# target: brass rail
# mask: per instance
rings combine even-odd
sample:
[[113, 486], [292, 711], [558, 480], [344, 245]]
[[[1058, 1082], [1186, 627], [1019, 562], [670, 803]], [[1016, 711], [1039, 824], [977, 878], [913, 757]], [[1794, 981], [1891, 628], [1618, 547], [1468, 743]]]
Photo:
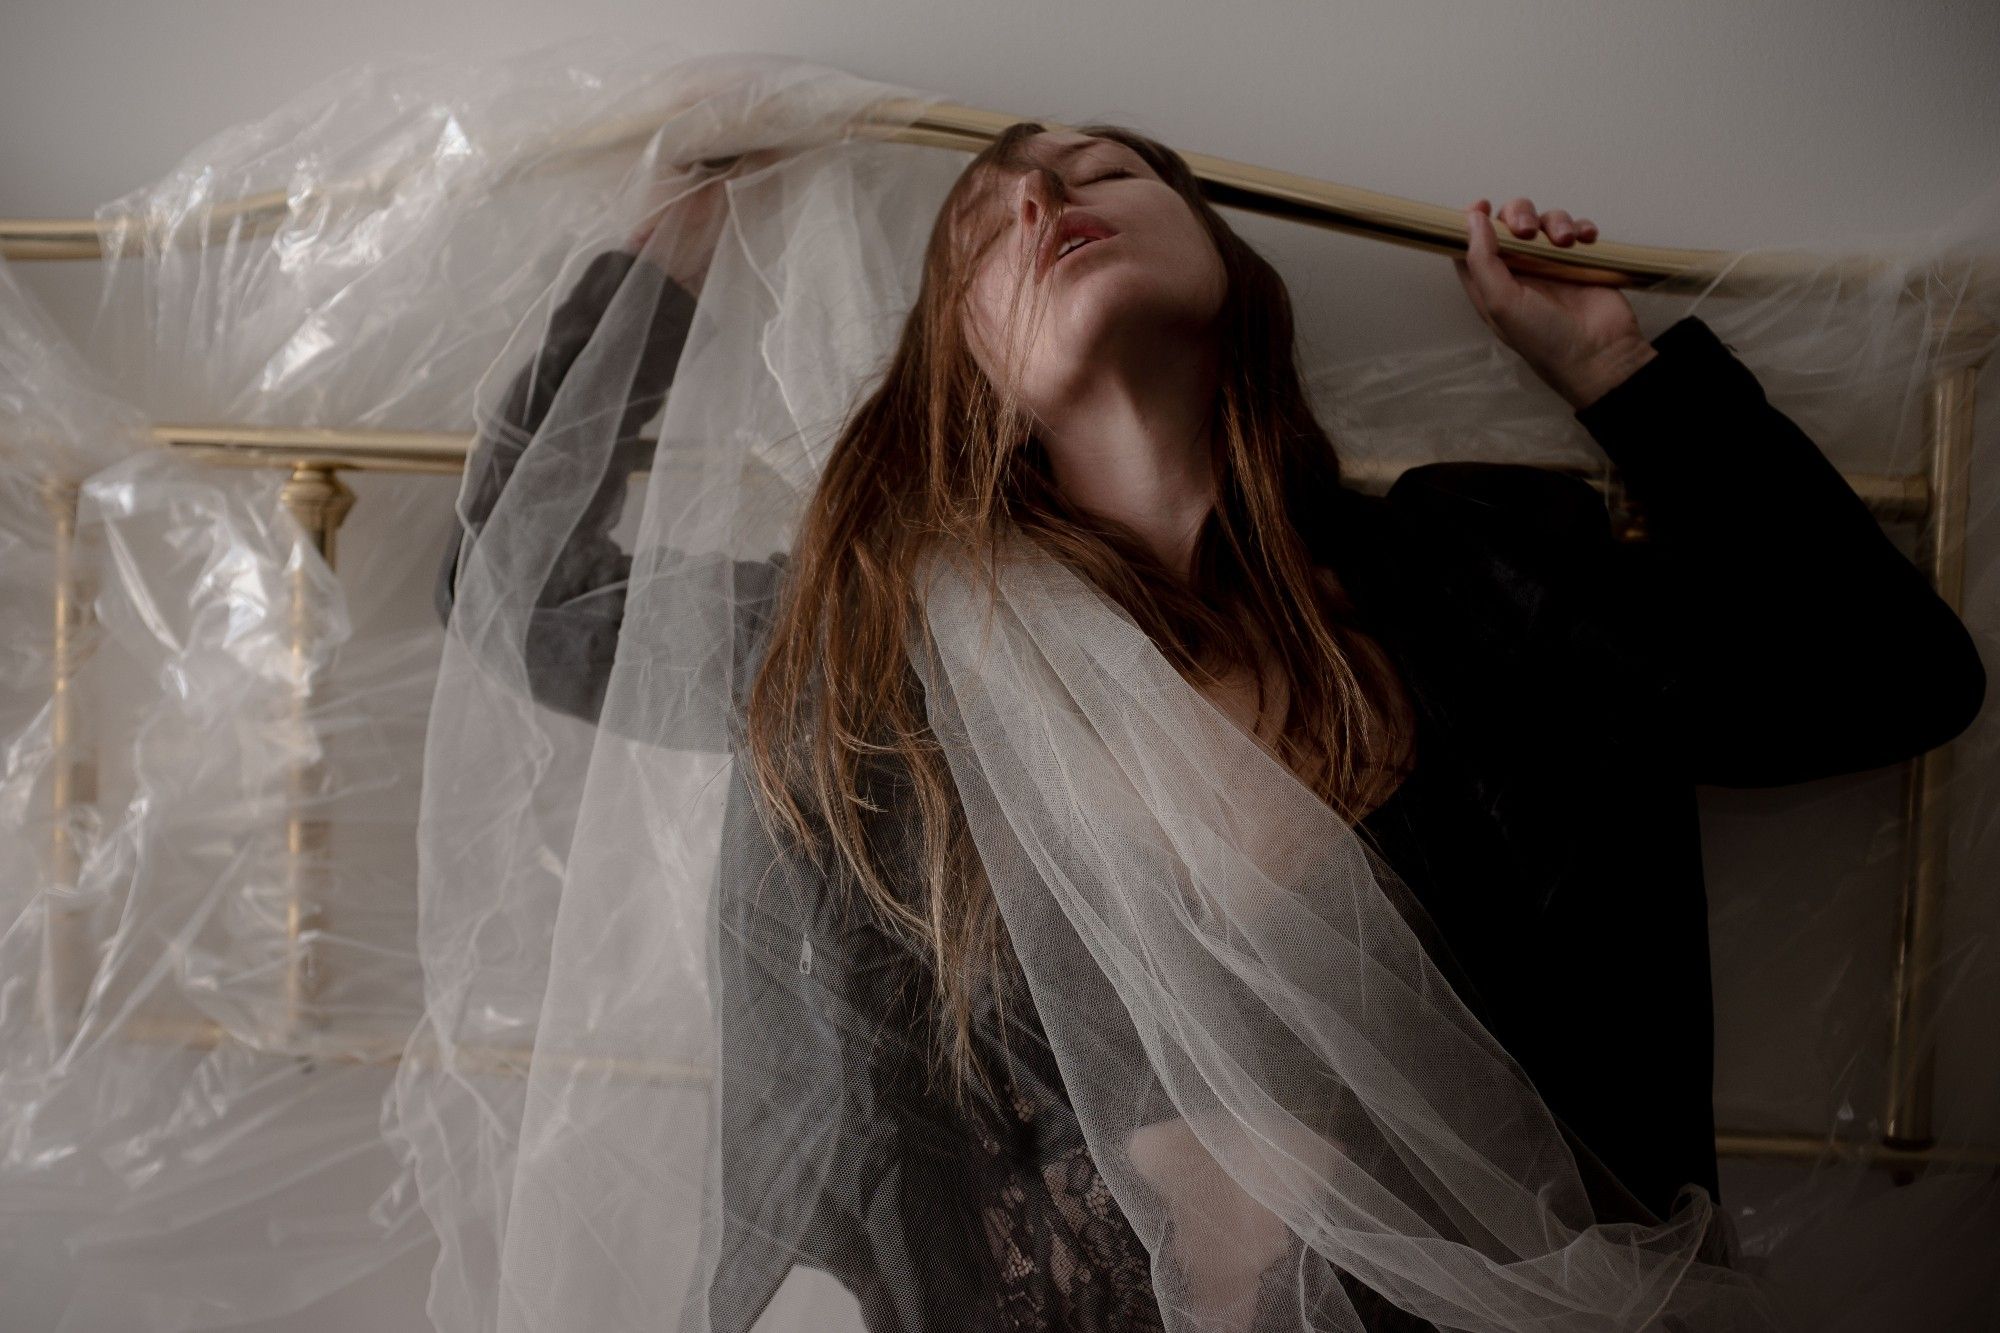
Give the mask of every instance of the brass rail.
[[[269, 1055], [310, 1064], [344, 1064], [368, 1067], [393, 1067], [411, 1057], [467, 1077], [526, 1078], [535, 1060], [552, 1058], [524, 1045], [460, 1044], [444, 1052], [429, 1038], [413, 1039], [409, 1033], [386, 1032], [313, 1035], [260, 1047]], [[1799, 1132], [1720, 1130], [1715, 1138], [1719, 1156], [1804, 1162], [1832, 1159], [1905, 1174], [1929, 1166], [2000, 1172], [2000, 1150], [1976, 1146], [1906, 1146]], [[713, 1070], [703, 1065], [597, 1054], [565, 1053], [554, 1058], [563, 1071], [617, 1079], [645, 1086], [706, 1085]], [[123, 1039], [209, 1050], [236, 1038], [214, 1021], [153, 1018], [141, 1015], [121, 1026]]]
[[[1935, 974], [1942, 955], [1942, 930], [1950, 817], [1946, 797], [1954, 752], [1947, 744], [1923, 754], [1906, 766], [1904, 798], [1905, 866], [1898, 899], [1884, 1143], [1894, 1147], [1921, 1150], [1934, 1143], [1935, 1046], [1924, 1039], [1936, 1016]], [[1976, 382], [1980, 364], [1975, 363], [1942, 373], [1933, 380], [1926, 402], [1932, 520], [1920, 530], [1916, 554], [1943, 600], [1956, 610], [1962, 606]], [[1948, 321], [1934, 332], [1942, 343], [1986, 330]]]
[[[284, 466], [445, 475], [459, 475], [476, 439], [471, 433], [235, 427], [207, 424], [156, 424], [151, 437], [162, 446], [198, 460], [224, 466]], [[1867, 472], [1842, 472], [1844, 478], [1883, 523], [1922, 523], [1930, 511], [1930, 477], [1926, 474], [1890, 475]], [[1401, 469], [1368, 461], [1347, 466], [1345, 479], [1363, 490], [1384, 490]], [[1594, 469], [1566, 465], [1549, 468], [1581, 476], [1602, 492], [1618, 493], [1615, 475], [1608, 485]], [[640, 436], [636, 453], [649, 457], [653, 440]]]
[[[1720, 294], [1746, 295], [1783, 286], [1807, 274], [1859, 287], [1878, 278], [1886, 261], [1863, 254], [1831, 259], [1813, 254], [1766, 250], [1747, 253], [1654, 246], [1602, 239], [1584, 248], [1558, 248], [1541, 237], [1523, 241], [1500, 230], [1496, 242], [1510, 268], [1589, 284], [1644, 288], [1710, 288]], [[1185, 149], [1182, 155], [1212, 201], [1223, 206], [1442, 254], [1463, 254], [1468, 237], [1460, 208], [1418, 201]], [[890, 98], [856, 121], [853, 136], [977, 152], [1017, 117], [952, 103]], [[227, 234], [244, 237], [273, 227], [292, 210], [378, 198], [399, 178], [396, 168], [352, 181], [300, 191], [275, 190], [213, 205], [198, 232], [181, 232], [178, 242], [192, 244]], [[143, 228], [130, 219], [0, 219], [0, 255], [10, 260], [90, 260], [107, 255], [107, 237], [123, 253], [136, 253], [144, 240]], [[521, 173], [540, 173], [638, 149], [658, 130], [658, 124], [644, 118], [608, 122], [586, 135], [520, 154], [532, 164]], [[1962, 256], [1967, 276], [2000, 274], [2000, 255]], [[1904, 294], [1916, 299], [1938, 274], [1912, 278]], [[1075, 128], [1055, 120], [1040, 119], [1050, 129]]]
[[92, 749], [82, 737], [79, 677], [89, 655], [88, 634], [94, 577], [87, 561], [78, 559], [76, 536], [78, 486], [70, 481], [50, 477], [40, 490], [52, 527], [53, 561], [50, 729], [51, 756], [48, 913], [45, 919], [34, 1001], [37, 1020], [50, 1049], [62, 1049], [70, 1018], [80, 1009], [87, 986], [90, 955], [86, 915], [74, 904], [81, 861], [72, 818], [98, 800]]

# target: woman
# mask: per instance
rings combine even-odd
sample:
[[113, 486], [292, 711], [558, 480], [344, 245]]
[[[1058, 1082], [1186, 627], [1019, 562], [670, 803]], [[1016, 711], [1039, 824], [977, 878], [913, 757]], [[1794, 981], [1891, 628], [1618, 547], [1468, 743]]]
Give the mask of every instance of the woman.
[[[938, 216], [916, 305], [880, 385], [847, 420], [790, 552], [735, 567], [741, 655], [753, 668], [740, 719], [686, 742], [737, 753], [725, 838], [744, 848], [718, 903], [725, 1203], [733, 1220], [708, 1293], [713, 1328], [750, 1328], [795, 1261], [831, 1271], [855, 1293], [871, 1328], [1158, 1328], [1149, 1254], [1098, 1177], [969, 845], [902, 645], [920, 550], [939, 535], [968, 547], [1026, 531], [1118, 602], [1185, 676], [1370, 840], [1417, 896], [1454, 985], [1564, 1123], [1604, 1221], [1664, 1218], [1690, 1184], [1716, 1197], [1707, 930], [1693, 787], [1777, 785], [1897, 763], [1958, 735], [1982, 705], [1985, 677], [1970, 635], [1825, 459], [1700, 320], [1685, 318], [1648, 343], [1619, 291], [1514, 277], [1499, 261], [1487, 201], [1472, 206], [1460, 278], [1480, 317], [1576, 412], [1645, 511], [1652, 542], [1616, 542], [1594, 491], [1566, 475], [1514, 464], [1432, 464], [1405, 471], [1384, 498], [1350, 489], [1297, 381], [1289, 303], [1280, 277], [1223, 223], [1172, 150], [1114, 125], [1053, 133], [1023, 122], [971, 161]], [[712, 185], [589, 266], [507, 399], [506, 422], [470, 459], [465, 520], [476, 534], [541, 420], [613, 294], [632, 281], [663, 284], [621, 436], [655, 414], [677, 362], [718, 224]], [[531, 687], [549, 707], [597, 720], [616, 648], [631, 559], [609, 540], [625, 480], [611, 475], [541, 595], [526, 644]], [[1167, 1106], [1126, 1147], [1176, 1217], [1238, 1213], [1231, 1246], [1190, 1247], [1188, 1279], [1226, 1327], [1248, 1326], [1284, 1249], [1283, 1227], [1230, 1186], [1184, 1169], [1197, 1147]], [[1518, 236], [1590, 244], [1595, 227], [1517, 197], [1498, 213]], [[809, 957], [741, 889], [776, 882], [814, 918]], [[830, 1179], [792, 1170], [797, 1143], [843, 1139]], [[1427, 1326], [1342, 1279], [1375, 1327]], [[880, 1021], [865, 1032], [822, 1020], [821, 989]], [[438, 581], [440, 615], [449, 615], [458, 542]]]

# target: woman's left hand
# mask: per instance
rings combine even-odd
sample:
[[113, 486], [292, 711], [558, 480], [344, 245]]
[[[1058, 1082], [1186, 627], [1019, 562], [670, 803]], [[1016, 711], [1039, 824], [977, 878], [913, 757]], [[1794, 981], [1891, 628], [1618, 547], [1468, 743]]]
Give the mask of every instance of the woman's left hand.
[[664, 170], [651, 181], [648, 209], [639, 223], [630, 231], [625, 248], [648, 257], [690, 293], [700, 295], [722, 231], [726, 210], [724, 187], [726, 179], [774, 164], [785, 154], [776, 149], [760, 149]]
[[[1465, 258], [1452, 260], [1461, 282], [1483, 321], [1577, 411], [1600, 397], [1658, 354], [1640, 330], [1630, 303], [1620, 289], [1514, 274], [1500, 259], [1488, 200], [1482, 199], [1467, 209], [1468, 251]], [[1537, 215], [1529, 198], [1516, 197], [1501, 208], [1499, 218], [1524, 240], [1546, 229], [1550, 242], [1559, 247], [1596, 241], [1596, 224], [1556, 209]]]

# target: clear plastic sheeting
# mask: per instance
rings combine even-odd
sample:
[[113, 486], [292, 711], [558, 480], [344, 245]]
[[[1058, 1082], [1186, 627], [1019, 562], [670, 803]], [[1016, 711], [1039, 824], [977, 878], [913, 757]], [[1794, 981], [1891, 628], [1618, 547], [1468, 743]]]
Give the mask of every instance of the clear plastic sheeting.
[[[1993, 708], [1983, 709], [1932, 776], [1927, 847], [1946, 876], [1919, 1024], [1890, 1044], [1900, 889], [1913, 857], [1898, 765], [1779, 786], [1701, 789], [1722, 1128], [1808, 1146], [1724, 1159], [1721, 1203], [1690, 1187], [1665, 1211], [1632, 1209], [1465, 1000], [1409, 888], [1353, 827], [1182, 677], [1114, 599], [1027, 539], [1000, 542], [985, 568], [940, 545], [912, 580], [902, 649], [1023, 985], [1011, 1017], [982, 1009], [980, 1032], [1006, 1030], [1010, 1099], [959, 1111], [925, 1083], [925, 958], [761, 820], [742, 752], [741, 708], [787, 607], [794, 545], [844, 425], [879, 383], [917, 295], [933, 224], [966, 154], [864, 134], [945, 98], [782, 57], [708, 57], [586, 43], [499, 65], [370, 67], [198, 147], [171, 176], [100, 211], [119, 245], [89, 356], [71, 350], [0, 268], [0, 508], [6, 515], [0, 957], [0, 1228], [13, 1274], [67, 1286], [59, 1329], [209, 1329], [294, 1312], [421, 1249], [433, 1263], [427, 1315], [439, 1330], [1333, 1329], [1976, 1328], [1998, 1316], [2000, 859]], [[1649, 333], [1697, 314], [1849, 475], [1923, 473], [1947, 371], [1991, 401], [2000, 290], [1961, 261], [2000, 249], [2000, 191], [1954, 217], [1874, 244], [1870, 277], [1807, 232], [1757, 290], [1636, 295]], [[1607, 470], [1583, 426], [1508, 353], [1464, 326], [1426, 346], [1300, 365], [1313, 406], [1355, 479], [1450, 458]], [[479, 432], [465, 480], [347, 471], [354, 503], [328, 564], [313, 475], [158, 447], [153, 421]], [[1959, 612], [1988, 662], [2000, 621], [2000, 448], [1990, 407], [1971, 426]], [[644, 216], [747, 152], [720, 189], [713, 258], [696, 290], [623, 245]], [[1896, 1065], [1929, 1060], [1937, 1160], [1873, 1161]], [[216, 225], [216, 205], [277, 189], [288, 203], [273, 227]], [[870, 833], [914, 875], [891, 771]], [[1327, 266], [1394, 262], [1382, 246], [1323, 237]], [[429, 610], [441, 555], [451, 563], [445, 632]]]

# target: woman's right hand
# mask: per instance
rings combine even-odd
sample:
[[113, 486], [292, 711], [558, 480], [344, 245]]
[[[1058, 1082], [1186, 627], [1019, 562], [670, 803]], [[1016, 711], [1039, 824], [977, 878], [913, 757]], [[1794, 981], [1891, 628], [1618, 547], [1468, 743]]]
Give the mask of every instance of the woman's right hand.
[[629, 234], [626, 248], [651, 260], [691, 293], [699, 295], [718, 242], [726, 212], [724, 186], [726, 179], [766, 167], [786, 155], [778, 149], [762, 149], [668, 168], [654, 178], [645, 215]]
[[[1629, 300], [1616, 288], [1513, 273], [1500, 259], [1489, 200], [1481, 199], [1467, 209], [1468, 247], [1466, 257], [1452, 261], [1468, 296], [1489, 328], [1577, 410], [1583, 409], [1658, 354], [1643, 334]], [[1597, 240], [1596, 224], [1558, 209], [1537, 213], [1527, 196], [1511, 198], [1498, 215], [1523, 240], [1546, 230], [1550, 243], [1560, 247]]]

